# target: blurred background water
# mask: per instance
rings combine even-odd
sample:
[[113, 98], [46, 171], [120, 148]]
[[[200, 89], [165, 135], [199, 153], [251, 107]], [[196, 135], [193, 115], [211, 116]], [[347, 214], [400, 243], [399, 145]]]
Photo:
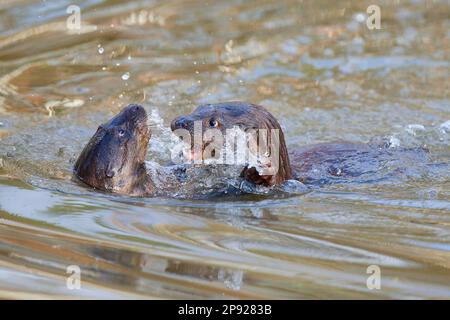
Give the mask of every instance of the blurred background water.
[[[450, 181], [448, 172], [450, 123], [450, 5], [448, 1], [242, 1], [0, 1], [0, 298], [435, 298], [450, 298]], [[426, 147], [434, 164], [425, 170], [413, 162], [403, 177], [382, 183], [335, 183], [306, 194], [288, 197], [245, 196], [238, 199], [178, 200], [168, 198], [136, 199], [94, 192], [71, 179], [74, 160], [97, 127], [130, 102], [142, 103], [156, 125], [147, 159], [164, 165], [170, 159], [166, 144], [168, 125], [174, 116], [191, 112], [198, 103], [243, 100], [264, 105], [280, 120], [289, 147], [340, 139], [358, 142], [385, 140], [394, 147]], [[81, 267], [81, 290], [68, 290], [66, 269], [70, 264]], [[381, 270], [381, 290], [369, 290], [366, 285], [368, 265], [378, 265]], [[366, 8], [373, 3], [381, 8], [381, 29], [368, 30]], [[68, 6], [77, 4], [81, 11], [81, 30], [67, 28]]]

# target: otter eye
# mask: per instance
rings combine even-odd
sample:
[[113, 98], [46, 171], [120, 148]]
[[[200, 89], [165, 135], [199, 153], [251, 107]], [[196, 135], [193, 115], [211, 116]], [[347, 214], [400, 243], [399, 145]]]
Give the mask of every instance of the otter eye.
[[219, 126], [219, 122], [215, 119], [213, 118], [209, 120], [209, 123], [210, 127], [215, 128], [217, 128]]
[[119, 129], [118, 132], [119, 137], [123, 137], [125, 134], [125, 130], [121, 129]]

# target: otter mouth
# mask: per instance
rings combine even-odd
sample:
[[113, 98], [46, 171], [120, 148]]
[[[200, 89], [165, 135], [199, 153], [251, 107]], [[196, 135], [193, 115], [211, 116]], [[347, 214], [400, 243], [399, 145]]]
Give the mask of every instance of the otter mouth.
[[[150, 126], [148, 123], [148, 118], [147, 114], [145, 110], [142, 106], [138, 105], [130, 105], [123, 110], [127, 124], [130, 129], [136, 140], [137, 144], [135, 151], [131, 151], [135, 156], [138, 162], [143, 162], [145, 158], [147, 151], [148, 144], [151, 137], [151, 131]], [[125, 143], [124, 147], [128, 150], [128, 143]]]
[[[209, 142], [203, 143], [201, 148], [195, 148], [194, 144], [192, 143], [190, 147], [192, 149], [185, 156], [187, 161], [191, 162], [196, 161], [201, 161], [211, 159], [208, 157], [204, 158], [204, 152], [207, 147], [213, 142], [211, 141], [207, 141]], [[216, 151], [213, 151], [214, 154], [210, 155], [214, 157]]]
[[141, 140], [149, 140], [151, 135], [150, 127], [147, 123], [147, 116], [145, 119], [136, 123], [136, 131], [138, 135], [143, 139]]

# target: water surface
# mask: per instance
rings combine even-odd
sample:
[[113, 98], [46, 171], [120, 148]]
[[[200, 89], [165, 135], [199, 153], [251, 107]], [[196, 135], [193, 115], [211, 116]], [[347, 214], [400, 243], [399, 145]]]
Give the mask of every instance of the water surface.
[[[81, 31], [69, 31], [66, 24], [68, 1], [32, 1], [0, 3], [0, 298], [13, 298], [450, 298], [450, 111], [450, 7], [448, 1], [381, 1], [381, 30], [368, 30], [366, 8], [375, 1], [130, 1], [76, 1], [81, 9]], [[375, 183], [333, 183], [304, 194], [285, 196], [255, 196], [193, 200], [162, 198], [136, 199], [94, 192], [72, 179], [72, 167], [78, 154], [98, 126], [130, 102], [142, 103], [151, 117], [154, 131], [147, 159], [163, 165], [169, 162], [167, 126], [174, 117], [192, 111], [197, 104], [240, 99], [266, 106], [282, 123], [289, 147], [342, 139], [355, 142], [386, 141], [392, 148], [428, 148], [431, 163], [410, 163], [403, 175]], [[69, 290], [66, 286], [66, 267], [77, 264], [82, 270], [82, 290]], [[366, 284], [370, 264], [381, 268], [381, 290], [369, 290]]]

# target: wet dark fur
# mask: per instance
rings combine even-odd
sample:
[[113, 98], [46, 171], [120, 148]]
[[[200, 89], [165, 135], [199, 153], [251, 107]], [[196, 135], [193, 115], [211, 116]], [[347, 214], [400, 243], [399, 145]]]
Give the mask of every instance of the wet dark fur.
[[218, 129], [225, 135], [225, 130], [237, 126], [244, 130], [253, 129], [279, 129], [280, 150], [279, 155], [279, 169], [276, 175], [259, 175], [255, 168], [245, 168], [242, 173], [242, 176], [255, 183], [269, 186], [281, 183], [286, 180], [292, 178], [292, 171], [283, 132], [280, 125], [274, 116], [268, 111], [264, 107], [244, 102], [229, 102], [225, 103], [199, 105], [191, 114], [178, 117], [173, 120], [171, 124], [171, 129], [174, 130], [183, 128], [189, 130], [192, 136], [193, 134], [194, 121], [202, 121], [202, 125], [203, 131], [211, 128], [209, 123], [211, 119], [218, 121], [219, 124]]
[[98, 127], [97, 131], [85, 147], [79, 157], [74, 167], [74, 173], [83, 182], [97, 189], [107, 191], [135, 196], [144, 196], [153, 194], [153, 186], [147, 174], [144, 161], [151, 132], [147, 125], [147, 116], [145, 111], [141, 106], [132, 104], [126, 107], [117, 115], [108, 122]]

